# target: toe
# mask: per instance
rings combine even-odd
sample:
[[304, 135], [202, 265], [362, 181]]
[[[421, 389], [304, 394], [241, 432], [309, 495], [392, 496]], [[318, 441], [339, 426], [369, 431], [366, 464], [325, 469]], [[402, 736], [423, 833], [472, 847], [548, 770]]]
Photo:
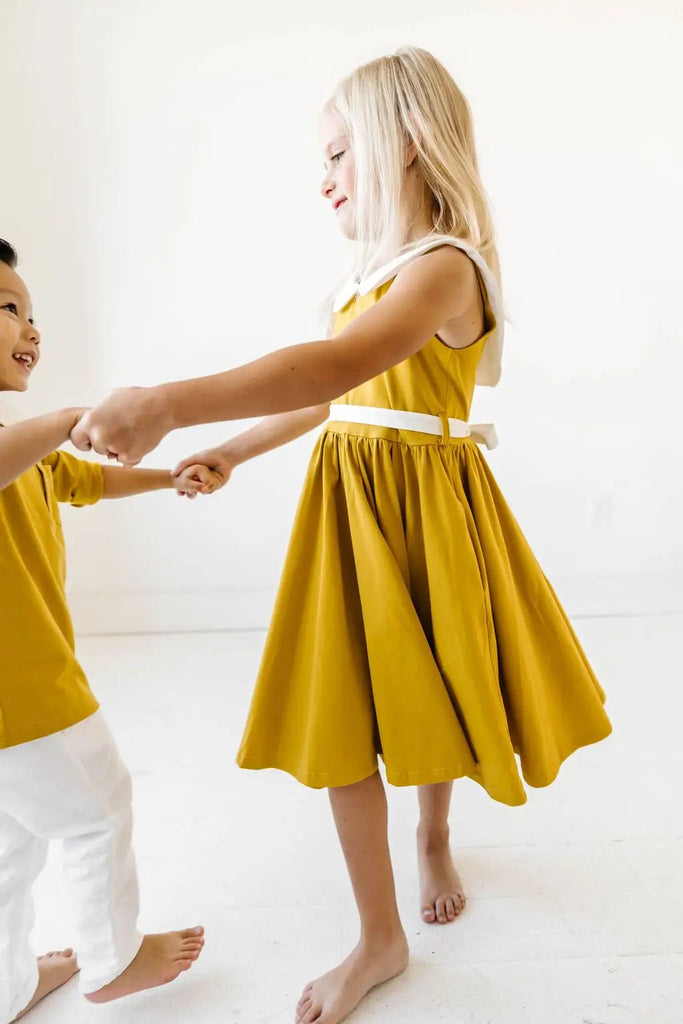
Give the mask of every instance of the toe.
[[446, 914], [445, 901], [443, 898], [439, 898], [436, 903], [436, 916], [439, 923], [442, 924], [447, 923], [448, 919]]
[[306, 1013], [312, 1008], [312, 1002], [309, 998], [300, 1004], [297, 1008], [296, 1020], [298, 1024], [298, 1022], [302, 1021]]
[[427, 904], [422, 907], [422, 919], [428, 923], [432, 923], [436, 920], [436, 915], [434, 905], [430, 904]]
[[304, 1003], [312, 1001], [312, 996], [313, 986], [310, 982], [304, 989], [297, 1005], [297, 1010], [300, 1010]]
[[321, 1008], [314, 1005], [312, 1005], [306, 1013], [302, 1017], [302, 1024], [312, 1024], [312, 1022], [318, 1021], [320, 1017]]
[[454, 902], [452, 898], [447, 898], [445, 901], [445, 909], [447, 918], [450, 923], [455, 920], [456, 915]]

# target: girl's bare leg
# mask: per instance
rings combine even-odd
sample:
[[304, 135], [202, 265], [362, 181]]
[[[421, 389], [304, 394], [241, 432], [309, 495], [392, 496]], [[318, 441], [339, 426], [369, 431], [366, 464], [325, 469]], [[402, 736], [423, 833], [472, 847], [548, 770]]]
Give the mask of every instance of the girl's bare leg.
[[408, 947], [397, 909], [394, 881], [387, 836], [387, 805], [381, 777], [377, 774], [351, 786], [330, 789], [330, 799], [336, 826], [346, 861], [360, 918], [360, 940], [350, 955], [337, 967], [305, 988], [296, 1011], [296, 1024], [341, 1024], [363, 998], [372, 988], [402, 972], [408, 963]]
[[417, 838], [421, 901], [421, 918], [427, 923], [447, 924], [455, 920], [463, 912], [466, 902], [461, 880], [453, 862], [449, 840], [450, 834], [448, 821], [453, 782], [418, 786], [418, 797], [420, 812], [420, 819], [417, 832]]

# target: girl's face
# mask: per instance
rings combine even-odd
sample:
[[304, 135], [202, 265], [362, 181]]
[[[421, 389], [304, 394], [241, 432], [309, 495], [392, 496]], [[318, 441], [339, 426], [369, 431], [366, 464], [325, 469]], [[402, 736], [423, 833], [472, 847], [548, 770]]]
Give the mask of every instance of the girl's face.
[[346, 128], [336, 112], [326, 107], [320, 118], [319, 133], [320, 144], [323, 154], [325, 173], [321, 186], [321, 192], [324, 198], [329, 201], [338, 220], [340, 228], [345, 236], [351, 239], [355, 238], [354, 194], [355, 182], [355, 171], [354, 158]]

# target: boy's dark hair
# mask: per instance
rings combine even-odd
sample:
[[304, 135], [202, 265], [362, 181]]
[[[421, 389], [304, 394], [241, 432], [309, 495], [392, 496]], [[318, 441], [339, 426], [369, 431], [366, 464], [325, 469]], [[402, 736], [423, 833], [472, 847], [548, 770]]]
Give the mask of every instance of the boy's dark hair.
[[0, 239], [0, 263], [3, 263], [7, 265], [11, 268], [15, 268], [18, 261], [18, 254], [12, 245], [3, 239]]

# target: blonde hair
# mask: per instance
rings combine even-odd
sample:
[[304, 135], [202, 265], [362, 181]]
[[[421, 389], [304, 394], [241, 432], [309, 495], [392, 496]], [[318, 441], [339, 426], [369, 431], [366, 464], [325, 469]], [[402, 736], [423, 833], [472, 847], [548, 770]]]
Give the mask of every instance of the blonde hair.
[[488, 200], [479, 175], [471, 113], [468, 102], [445, 67], [428, 51], [408, 46], [357, 68], [351, 75], [341, 82], [328, 104], [344, 122], [354, 154], [357, 252], [354, 269], [363, 276], [405, 247], [407, 226], [402, 220], [402, 196], [408, 152], [412, 144], [416, 153], [415, 164], [430, 197], [433, 232], [458, 237], [478, 250], [500, 283], [500, 270]]

